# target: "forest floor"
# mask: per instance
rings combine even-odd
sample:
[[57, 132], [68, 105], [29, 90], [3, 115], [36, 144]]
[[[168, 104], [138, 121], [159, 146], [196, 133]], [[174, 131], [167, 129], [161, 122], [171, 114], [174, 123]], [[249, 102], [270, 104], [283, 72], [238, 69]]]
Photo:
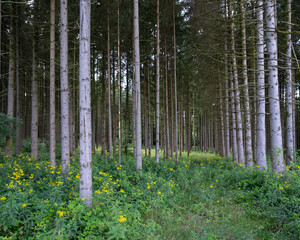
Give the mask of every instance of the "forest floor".
[[122, 165], [118, 165], [117, 159], [112, 160], [104, 159], [99, 153], [93, 154], [93, 205], [91, 209], [86, 208], [79, 197], [79, 156], [71, 157], [70, 171], [67, 177], [62, 177], [59, 165], [55, 169], [49, 165], [48, 152], [40, 153], [40, 160], [35, 160], [25, 153], [9, 159], [0, 154], [0, 220], [0, 239], [191, 239], [300, 239], [300, 166], [295, 163], [282, 176], [268, 171], [262, 171], [257, 167], [249, 169], [213, 154], [196, 152], [181, 157], [177, 168], [173, 160], [162, 160], [158, 166], [153, 159], [143, 156], [143, 171], [141, 175], [135, 171], [135, 159], [131, 156], [122, 157]]

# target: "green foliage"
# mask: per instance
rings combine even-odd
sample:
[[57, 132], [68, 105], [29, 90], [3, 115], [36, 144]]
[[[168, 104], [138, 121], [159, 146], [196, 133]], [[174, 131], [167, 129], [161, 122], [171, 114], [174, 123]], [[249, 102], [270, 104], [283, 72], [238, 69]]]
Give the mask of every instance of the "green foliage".
[[161, 161], [158, 166], [154, 159], [144, 158], [142, 176], [135, 171], [135, 160], [130, 156], [125, 156], [122, 160], [122, 165], [118, 165], [117, 158], [111, 161], [98, 154], [93, 155], [93, 206], [89, 209], [84, 206], [79, 196], [79, 156], [72, 157], [70, 170], [67, 176], [62, 176], [60, 166], [51, 167], [47, 159], [34, 160], [28, 155], [2, 159], [0, 167], [0, 202], [0, 218], [6, 220], [0, 222], [0, 236], [10, 239], [224, 239], [297, 239], [300, 235], [299, 209], [300, 201], [300, 166], [295, 163], [282, 176], [258, 169], [247, 169], [226, 159], [210, 154], [191, 153], [190, 157], [180, 159], [178, 168], [173, 161]]

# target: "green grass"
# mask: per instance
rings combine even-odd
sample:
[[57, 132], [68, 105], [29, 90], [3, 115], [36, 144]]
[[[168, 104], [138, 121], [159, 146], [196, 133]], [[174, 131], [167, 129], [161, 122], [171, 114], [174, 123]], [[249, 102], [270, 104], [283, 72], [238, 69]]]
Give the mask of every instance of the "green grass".
[[26, 155], [10, 158], [0, 155], [0, 213], [0, 218], [5, 220], [0, 223], [0, 239], [300, 239], [300, 167], [296, 163], [282, 176], [258, 169], [247, 169], [226, 159], [207, 153], [192, 152], [189, 157], [184, 152], [177, 168], [174, 161], [161, 160], [159, 166], [154, 162], [155, 150], [151, 150], [152, 159], [144, 156], [142, 176], [135, 171], [135, 161], [132, 156], [123, 156], [122, 166], [118, 166], [117, 155], [113, 161], [103, 158], [98, 148], [93, 156], [93, 207], [87, 210], [79, 196], [79, 160], [77, 155], [71, 159], [71, 168], [67, 178], [61, 177], [60, 167], [50, 168], [46, 153], [42, 154], [43, 158], [37, 161]]

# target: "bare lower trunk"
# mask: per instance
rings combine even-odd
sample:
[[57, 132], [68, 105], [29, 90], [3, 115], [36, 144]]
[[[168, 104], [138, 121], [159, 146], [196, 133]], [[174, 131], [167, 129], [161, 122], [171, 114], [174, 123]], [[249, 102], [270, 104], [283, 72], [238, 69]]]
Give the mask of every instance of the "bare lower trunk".
[[142, 159], [141, 148], [142, 143], [141, 120], [141, 110], [140, 89], [140, 58], [139, 37], [139, 17], [138, 4], [138, 0], [134, 0], [134, 51], [135, 73], [135, 86], [136, 96], [135, 100], [136, 104], [136, 169], [140, 171], [142, 171]]
[[91, 120], [91, 93], [90, 62], [90, 21], [91, 5], [90, 0], [80, 0], [80, 26], [79, 67], [79, 74], [80, 108], [80, 197], [87, 206], [91, 206], [92, 202], [92, 151], [91, 147], [92, 143]]
[[37, 73], [37, 35], [36, 31], [37, 31], [36, 27], [34, 25], [33, 42], [33, 47], [32, 74], [32, 107], [31, 128], [31, 153], [32, 157], [37, 159], [38, 157], [38, 94]]
[[159, 124], [160, 118], [160, 105], [159, 101], [160, 99], [160, 65], [159, 61], [160, 49], [160, 41], [159, 32], [160, 34], [159, 25], [159, 0], [157, 0], [157, 17], [156, 42], [156, 162], [159, 163], [159, 151], [160, 145], [159, 147], [160, 142], [159, 138], [160, 128]]
[[109, 157], [111, 160], [113, 156], [112, 141], [112, 125], [111, 106], [111, 73], [110, 59], [110, 25], [109, 23], [110, 19], [109, 8], [109, 0], [108, 0], [107, 15], [107, 72], [108, 90], [108, 141], [109, 153]]
[[245, 140], [245, 152], [246, 164], [249, 168], [253, 166], [252, 144], [251, 122], [250, 111], [250, 105], [249, 96], [248, 83], [247, 54], [246, 31], [245, 14], [244, 3], [245, 5], [245, 0], [241, 0], [243, 1], [240, 1], [240, 6], [242, 18], [242, 41], [243, 63], [243, 68], [244, 90], [245, 112], [246, 117], [245, 118], [246, 133]]
[[231, 75], [231, 82], [230, 80], [231, 88], [231, 101], [232, 125], [232, 150], [233, 160], [234, 162], [238, 162], [238, 154], [237, 141], [236, 137], [237, 133], [236, 128], [236, 113], [235, 102], [234, 85], [233, 80]]
[[291, 25], [291, 4], [292, 0], [287, 0], [287, 7], [288, 23], [287, 21], [288, 26], [287, 43], [286, 64], [286, 100], [287, 98], [286, 107], [286, 112], [287, 110], [286, 119], [286, 157], [287, 157], [286, 161], [287, 165], [290, 165], [291, 161], [295, 160], [294, 159], [294, 149], [295, 147], [293, 133], [294, 129], [293, 128], [293, 103], [292, 84], [293, 86], [292, 77], [292, 52]]
[[267, 169], [266, 148], [266, 134], [265, 113], [266, 109], [265, 104], [265, 78], [264, 55], [264, 42], [263, 19], [263, 14], [264, 10], [263, 5], [263, 1], [259, 0], [257, 3], [256, 15], [257, 21], [257, 32], [256, 55], [256, 63], [257, 95], [257, 109], [256, 134], [257, 138], [256, 145], [256, 163], [259, 167], [263, 169]]
[[120, 17], [119, 10], [119, 1], [118, 4], [118, 8], [117, 12], [118, 18], [118, 134], [119, 154], [119, 164], [121, 164], [121, 159], [122, 141], [122, 137], [121, 132], [122, 134], [121, 123], [121, 64], [120, 45], [120, 20], [119, 15]]
[[269, 92], [270, 114], [270, 145], [271, 151], [272, 167], [274, 171], [280, 172], [284, 171], [283, 151], [282, 138], [281, 118], [280, 113], [279, 93], [278, 82], [278, 61], [277, 52], [278, 54], [277, 45], [277, 34], [276, 30], [277, 26], [276, 15], [276, 0], [270, 0], [265, 2], [266, 18], [266, 24], [267, 28], [266, 35], [267, 49], [269, 57], [268, 61], [269, 79]]
[[[9, 118], [13, 118], [14, 116], [15, 90], [15, 63], [16, 65], [15, 56], [15, 28], [14, 13], [15, 13], [13, 4], [11, 4], [10, 15], [10, 33], [9, 54], [9, 70], [8, 91], [8, 99], [7, 114]], [[12, 155], [12, 150], [13, 138], [11, 134], [7, 136], [6, 141], [6, 148], [5, 155], [11, 157]], [[11, 124], [9, 128], [13, 129], [13, 124]]]
[[61, 36], [60, 51], [60, 79], [61, 87], [60, 85], [61, 91], [61, 153], [62, 173], [66, 173], [69, 163], [70, 165], [70, 158], [69, 153], [70, 155], [69, 136], [69, 95], [68, 72], [68, 43], [67, 12], [67, 0], [61, 0], [61, 15], [60, 13], [61, 21], [61, 27], [60, 32]]
[[51, 7], [50, 28], [50, 162], [52, 166], [56, 165], [55, 161], [56, 157], [56, 142], [55, 127], [56, 129], [55, 122], [55, 0], [51, 0]]
[[232, 3], [228, 2], [229, 10], [229, 17], [231, 20], [231, 43], [233, 71], [233, 75], [235, 91], [235, 100], [236, 120], [236, 130], [237, 136], [236, 140], [238, 149], [238, 162], [243, 165], [244, 165], [244, 152], [243, 139], [242, 118], [241, 114], [240, 97], [240, 93], [238, 79], [238, 74], [237, 63], [235, 45], [235, 28], [234, 19], [232, 15]]

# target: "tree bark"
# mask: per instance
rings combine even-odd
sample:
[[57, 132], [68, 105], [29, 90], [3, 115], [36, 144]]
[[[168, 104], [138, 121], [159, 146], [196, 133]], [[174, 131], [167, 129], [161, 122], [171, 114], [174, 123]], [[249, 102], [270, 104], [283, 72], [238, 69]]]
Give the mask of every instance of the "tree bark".
[[235, 100], [236, 120], [237, 137], [238, 157], [238, 162], [243, 165], [245, 164], [244, 159], [244, 152], [243, 139], [242, 118], [241, 114], [240, 97], [240, 93], [238, 79], [237, 59], [236, 59], [235, 38], [235, 30], [234, 32], [235, 27], [234, 22], [234, 18], [232, 15], [232, 2], [231, 4], [229, 0], [228, 2], [229, 10], [229, 17], [231, 21], [231, 43], [233, 71], [233, 75], [235, 91]]
[[245, 120], [246, 130], [245, 135], [246, 133], [245, 140], [245, 152], [246, 164], [249, 168], [253, 166], [252, 142], [251, 124], [250, 107], [249, 94], [248, 85], [247, 54], [246, 30], [245, 15], [245, 10], [244, 8], [245, 0], [241, 0], [243, 1], [240, 1], [240, 5], [242, 20], [242, 45], [243, 59], [242, 57], [243, 65], [243, 73], [244, 87], [245, 115]]
[[109, 25], [110, 19], [109, 0], [107, 2], [108, 6], [107, 7], [107, 72], [108, 90], [108, 141], [109, 153], [109, 157], [111, 160], [113, 156], [112, 141], [112, 125], [111, 106], [111, 73], [110, 59], [110, 23]]
[[225, 51], [225, 110], [226, 128], [226, 156], [227, 158], [230, 157], [230, 125], [229, 118], [230, 120], [229, 113], [229, 95], [228, 91], [229, 87], [228, 80], [228, 55], [227, 51], [228, 51], [227, 39], [226, 38]]
[[157, 20], [156, 39], [156, 162], [159, 163], [159, 153], [160, 145], [159, 147], [160, 139], [159, 141], [160, 128], [159, 124], [160, 120], [160, 101], [159, 103], [160, 97], [160, 64], [159, 60], [160, 50], [160, 40], [159, 17], [159, 0], [157, 0]]
[[66, 173], [68, 171], [67, 169], [70, 162], [69, 127], [69, 95], [68, 72], [68, 43], [67, 8], [67, 0], [61, 0], [61, 12], [60, 16], [61, 20], [60, 35], [61, 33], [60, 50], [60, 70], [61, 106], [61, 155], [62, 173]]
[[90, 0], [80, 0], [80, 35], [79, 56], [80, 54], [79, 63], [79, 80], [80, 102], [80, 197], [86, 205], [90, 207], [92, 203], [92, 151], [91, 147], [92, 143], [91, 120], [91, 89], [90, 66], [90, 24], [91, 4]]
[[141, 144], [142, 139], [141, 124], [141, 110], [140, 89], [140, 57], [139, 36], [139, 15], [138, 4], [138, 0], [134, 0], [134, 51], [135, 73], [135, 86], [136, 96], [135, 100], [136, 104], [136, 168], [138, 171], [142, 171], [142, 163]]
[[56, 129], [55, 120], [55, 0], [51, 0], [50, 25], [50, 163], [53, 167], [57, 164], [55, 162], [56, 156], [56, 140], [55, 127]]
[[278, 84], [278, 59], [277, 52], [278, 54], [277, 45], [277, 34], [276, 30], [277, 26], [276, 17], [276, 0], [270, 0], [265, 2], [266, 20], [266, 33], [267, 49], [269, 57], [268, 61], [269, 79], [269, 92], [270, 114], [270, 143], [271, 151], [272, 167], [274, 171], [280, 172], [284, 171], [283, 151], [282, 138], [281, 118], [280, 113], [279, 93]]
[[291, 16], [292, 18], [291, 8], [292, 0], [287, 0], [286, 4], [287, 12], [287, 41], [286, 64], [286, 109], [287, 113], [286, 120], [286, 158], [287, 156], [286, 162], [289, 166], [294, 159], [294, 149], [295, 147], [293, 133], [294, 130], [293, 125], [293, 101], [292, 84], [293, 86], [292, 77], [292, 53], [291, 24]]
[[256, 134], [257, 138], [256, 145], [256, 164], [262, 169], [267, 169], [266, 148], [266, 132], [265, 113], [266, 109], [265, 104], [265, 78], [264, 55], [264, 42], [263, 19], [264, 10], [263, 5], [263, 0], [258, 0], [257, 5], [256, 12], [257, 24], [256, 28], [257, 33], [256, 54], [256, 63], [257, 95], [257, 111]]
[[[14, 117], [14, 113], [15, 107], [14, 109], [15, 97], [15, 71], [16, 59], [15, 55], [16, 50], [15, 35], [15, 20], [14, 22], [15, 6], [11, 2], [10, 7], [10, 28], [9, 55], [9, 69], [8, 90], [8, 99], [7, 114], [9, 118], [13, 118]], [[12, 156], [12, 152], [13, 138], [11, 134], [7, 136], [6, 141], [6, 148], [5, 155], [10, 157]], [[11, 131], [13, 128], [13, 124], [10, 124]]]
[[[37, 44], [38, 36], [37, 32], [36, 19], [34, 19], [33, 28], [33, 38], [32, 41], [33, 45], [32, 64], [32, 106], [31, 127], [31, 154], [33, 158], [37, 159], [38, 157], [38, 105], [38, 93], [37, 72]], [[36, 8], [36, 4], [35, 2], [35, 7], [33, 8]], [[36, 16], [33, 17], [36, 18]]]
[[121, 64], [120, 45], [120, 23], [119, 4], [119, 0], [118, 3], [118, 7], [117, 11], [118, 19], [118, 132], [119, 156], [119, 164], [121, 164], [121, 160], [122, 142], [122, 137], [121, 132], [122, 134], [121, 116]]
[[176, 164], [178, 167], [178, 130], [177, 111], [177, 71], [177, 55], [176, 38], [176, 34], [175, 15], [175, 0], [171, 2], [173, 2], [173, 40], [174, 48], [173, 46], [174, 54], [174, 88], [175, 106], [175, 131], [175, 152]]

